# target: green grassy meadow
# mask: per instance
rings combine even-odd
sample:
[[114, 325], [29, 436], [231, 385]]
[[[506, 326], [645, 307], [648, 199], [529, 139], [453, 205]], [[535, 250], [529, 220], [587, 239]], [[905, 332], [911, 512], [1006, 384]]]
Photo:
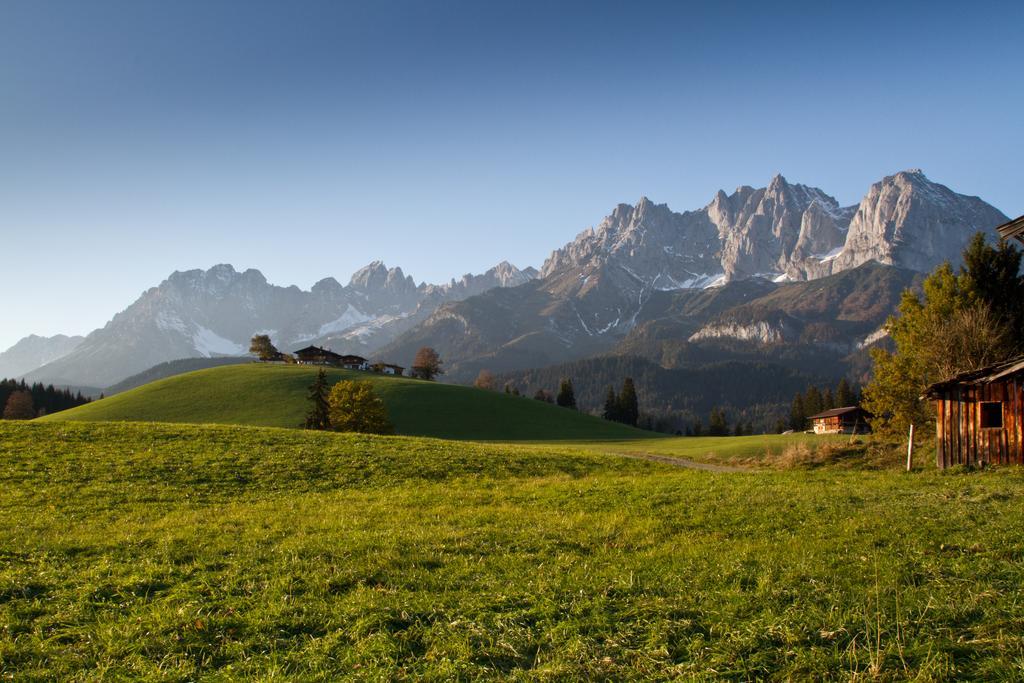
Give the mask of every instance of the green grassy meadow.
[[[437, 680], [470, 679], [557, 680], [773, 679], [824, 680], [1018, 680], [1024, 677], [1024, 474], [1018, 469], [965, 473], [866, 471], [829, 467], [721, 474], [688, 470], [606, 454], [607, 445], [488, 444], [232, 426], [0, 421], [0, 677], [15, 680]], [[760, 452], [755, 442], [724, 442], [748, 453]], [[679, 455], [668, 440], [650, 443]]]
[[[252, 363], [200, 370], [170, 377], [73, 409], [40, 418], [44, 421], [155, 421], [181, 423], [210, 423], [278, 427], [300, 427], [308, 410], [307, 391], [317, 372], [316, 367], [272, 365]], [[329, 383], [348, 378], [369, 381], [384, 401], [397, 433], [441, 438], [510, 441], [529, 440], [636, 439], [656, 435], [528, 398], [460, 386], [337, 369], [327, 369]]]

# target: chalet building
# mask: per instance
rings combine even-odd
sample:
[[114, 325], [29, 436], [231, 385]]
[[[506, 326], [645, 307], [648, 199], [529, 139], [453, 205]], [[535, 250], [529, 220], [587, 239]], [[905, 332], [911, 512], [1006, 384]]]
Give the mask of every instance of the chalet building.
[[1017, 218], [997, 227], [996, 229], [1002, 239], [1008, 239], [1012, 238], [1024, 243], [1024, 215]]
[[343, 355], [339, 357], [339, 363], [341, 367], [351, 370], [360, 370], [365, 371], [369, 369], [369, 364], [366, 358], [355, 355]]
[[829, 410], [809, 417], [812, 422], [814, 434], [862, 434], [871, 431], [867, 420], [872, 416], [868, 412], [857, 406], [848, 406]]
[[302, 364], [329, 365], [340, 365], [343, 356], [326, 349], [314, 346], [309, 346], [294, 352], [297, 363]]
[[385, 363], [378, 363], [373, 366], [374, 371], [384, 374], [398, 376], [404, 375], [404, 367]]
[[1024, 420], [1024, 355], [1005, 362], [958, 375], [928, 387], [921, 399], [935, 400], [937, 441], [936, 464], [942, 469], [955, 465], [1005, 464], [1024, 464], [1024, 436], [1021, 431]]

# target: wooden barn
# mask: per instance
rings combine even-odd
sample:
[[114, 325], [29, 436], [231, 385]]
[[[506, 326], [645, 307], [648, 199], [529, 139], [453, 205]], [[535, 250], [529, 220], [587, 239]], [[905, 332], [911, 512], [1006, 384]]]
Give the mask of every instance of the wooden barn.
[[1006, 239], [1014, 238], [1024, 244], [1024, 216], [1021, 216], [996, 228], [1001, 238]]
[[966, 372], [930, 386], [922, 397], [936, 402], [936, 423], [937, 441], [936, 462], [939, 469], [955, 465], [1006, 464], [1024, 464], [1024, 435], [1021, 428], [1024, 423], [1024, 355], [1005, 362], [970, 372]]
[[304, 364], [331, 365], [339, 365], [343, 357], [327, 349], [314, 346], [309, 346], [294, 352], [297, 363]]
[[868, 433], [870, 429], [867, 419], [871, 417], [868, 412], [857, 406], [849, 406], [829, 410], [809, 417], [815, 434], [859, 434]]

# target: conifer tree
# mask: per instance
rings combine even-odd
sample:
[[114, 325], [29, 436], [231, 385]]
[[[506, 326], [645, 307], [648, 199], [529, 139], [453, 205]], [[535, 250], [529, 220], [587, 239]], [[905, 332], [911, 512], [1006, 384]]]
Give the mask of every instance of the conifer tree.
[[556, 400], [558, 406], [574, 409], [577, 407], [573, 384], [571, 378], [563, 378], [561, 382], [559, 391]]
[[631, 426], [637, 426], [639, 415], [638, 401], [633, 380], [631, 377], [626, 377], [623, 383], [622, 389], [619, 395], [619, 411], [620, 421]]
[[812, 385], [806, 391], [804, 398], [804, 408], [807, 416], [813, 415], [822, 412], [823, 398], [819, 388]]
[[822, 395], [822, 410], [830, 410], [836, 407], [834, 398], [832, 393], [830, 389], [826, 388]]
[[804, 403], [804, 398], [801, 393], [797, 393], [794, 397], [790, 413], [789, 428], [794, 431], [804, 431], [806, 424], [806, 420], [808, 413]]
[[857, 404], [857, 397], [848, 380], [844, 377], [839, 382], [837, 386], [835, 395], [836, 399], [836, 407], [851, 407]]
[[729, 433], [725, 412], [722, 408], [716, 407], [712, 409], [709, 417], [708, 434], [711, 436], [725, 436]]
[[609, 386], [603, 408], [602, 416], [605, 420], [620, 422], [620, 417], [619, 400], [613, 387]]
[[308, 399], [311, 405], [304, 424], [305, 429], [320, 430], [330, 429], [330, 408], [328, 400], [329, 390], [325, 371], [321, 368], [318, 372], [314, 383], [310, 385]]

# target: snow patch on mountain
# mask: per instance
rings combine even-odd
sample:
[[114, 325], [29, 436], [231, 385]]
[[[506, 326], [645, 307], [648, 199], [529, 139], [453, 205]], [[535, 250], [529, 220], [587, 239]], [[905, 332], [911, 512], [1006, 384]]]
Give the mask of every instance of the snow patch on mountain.
[[210, 357], [217, 355], [241, 355], [247, 352], [246, 347], [223, 337], [206, 327], [198, 326], [192, 337], [192, 342], [196, 350], [201, 356]]
[[339, 317], [334, 320], [323, 324], [319, 329], [318, 336], [322, 336], [332, 333], [344, 331], [354, 326], [374, 319], [374, 317], [364, 313], [349, 304], [344, 313]]

